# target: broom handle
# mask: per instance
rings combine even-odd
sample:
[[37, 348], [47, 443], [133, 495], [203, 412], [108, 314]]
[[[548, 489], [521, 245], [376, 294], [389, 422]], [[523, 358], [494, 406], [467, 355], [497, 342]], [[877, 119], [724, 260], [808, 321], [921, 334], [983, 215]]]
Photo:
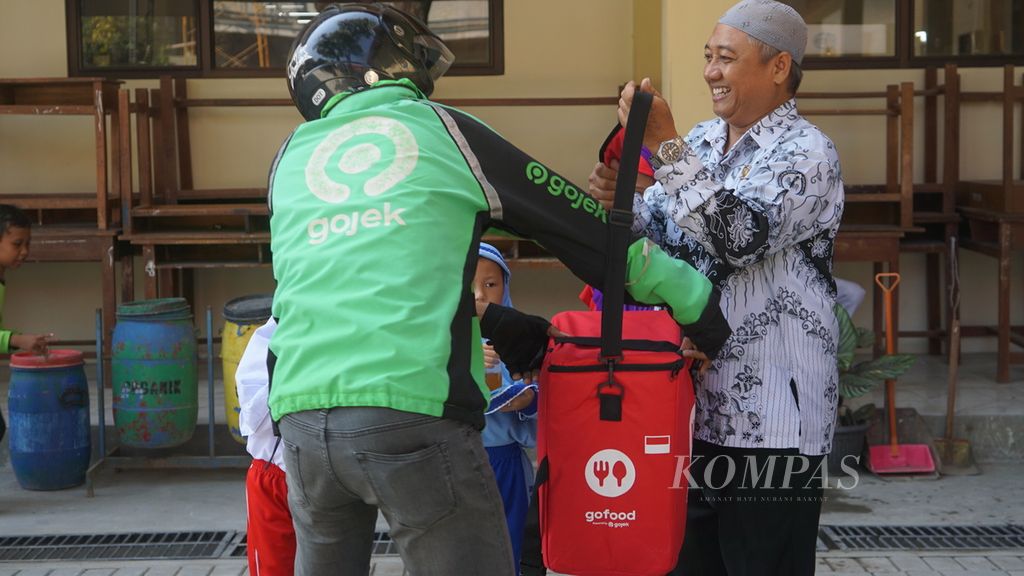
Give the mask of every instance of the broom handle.
[[895, 408], [895, 381], [890, 379], [885, 381], [886, 387], [886, 397], [890, 442], [891, 455], [895, 456], [899, 454], [897, 428], [897, 420]]
[[957, 240], [954, 236], [950, 241], [949, 267], [951, 280], [949, 288], [950, 310], [949, 368], [946, 425], [946, 449], [948, 458], [951, 451], [954, 434], [954, 419], [957, 391], [958, 370], [960, 357], [960, 316], [959, 312], [960, 298]]
[[[892, 298], [893, 292], [900, 281], [900, 275], [896, 273], [880, 273], [875, 276], [876, 283], [884, 293], [884, 313], [886, 317], [886, 354], [891, 356], [895, 351], [895, 344], [894, 321], [892, 311]], [[886, 389], [886, 396], [887, 412], [889, 423], [890, 449], [894, 456], [899, 453], [897, 430], [897, 421], [895, 407], [895, 380], [889, 379], [885, 380]], [[891, 284], [885, 281], [891, 279]]]
[[958, 318], [953, 318], [951, 328], [949, 357], [949, 374], [946, 423], [946, 438], [947, 446], [952, 444], [954, 432], [954, 415], [956, 402], [960, 338], [960, 323]]

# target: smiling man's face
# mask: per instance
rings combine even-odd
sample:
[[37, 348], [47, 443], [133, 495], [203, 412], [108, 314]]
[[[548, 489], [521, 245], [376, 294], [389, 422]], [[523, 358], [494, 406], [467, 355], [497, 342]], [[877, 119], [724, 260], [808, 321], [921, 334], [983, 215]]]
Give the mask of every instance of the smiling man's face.
[[[786, 100], [785, 84], [780, 82], [779, 59], [789, 55], [780, 54], [763, 62], [761, 52], [745, 33], [725, 24], [717, 24], [705, 47], [704, 53], [705, 59], [704, 78], [711, 90], [714, 113], [727, 122], [733, 131], [743, 132]], [[788, 66], [785, 70], [788, 76]]]

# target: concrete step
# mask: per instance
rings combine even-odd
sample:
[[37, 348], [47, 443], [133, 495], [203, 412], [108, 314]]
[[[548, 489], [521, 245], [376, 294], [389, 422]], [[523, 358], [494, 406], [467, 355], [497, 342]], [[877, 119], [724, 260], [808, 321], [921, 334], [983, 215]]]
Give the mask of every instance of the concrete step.
[[[1024, 462], [1024, 367], [1011, 367], [1011, 377], [1015, 378], [1009, 383], [995, 383], [995, 355], [988, 353], [965, 354], [957, 375], [954, 421], [954, 438], [966, 439], [971, 445], [975, 459], [981, 462]], [[896, 382], [896, 406], [901, 409], [913, 409], [921, 416], [934, 437], [945, 437], [947, 404], [949, 385], [949, 370], [945, 357], [919, 355], [913, 367]], [[867, 395], [847, 402], [852, 408], [872, 402], [881, 410], [885, 405], [884, 385], [880, 385]]]

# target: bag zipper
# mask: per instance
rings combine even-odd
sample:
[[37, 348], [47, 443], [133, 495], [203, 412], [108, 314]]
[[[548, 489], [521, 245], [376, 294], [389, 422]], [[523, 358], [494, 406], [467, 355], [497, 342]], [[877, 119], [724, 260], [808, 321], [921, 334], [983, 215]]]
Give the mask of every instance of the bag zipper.
[[[617, 364], [613, 370], [618, 371], [629, 372], [636, 371], [670, 371], [673, 378], [681, 371], [686, 362], [685, 359], [680, 359], [670, 363], [648, 364]], [[608, 365], [604, 363], [599, 364], [577, 365], [548, 365], [548, 372], [565, 373], [600, 372], [608, 372]]]

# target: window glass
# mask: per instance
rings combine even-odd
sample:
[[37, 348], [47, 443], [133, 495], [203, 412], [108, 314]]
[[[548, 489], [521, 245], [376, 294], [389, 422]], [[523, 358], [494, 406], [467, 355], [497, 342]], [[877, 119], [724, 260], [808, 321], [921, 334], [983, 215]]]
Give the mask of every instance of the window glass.
[[83, 69], [150, 67], [193, 67], [197, 65], [197, 7], [191, 2], [176, 0], [78, 0], [81, 26], [81, 65]]
[[1024, 30], [1024, 0], [914, 0], [914, 39], [913, 44], [915, 56], [975, 56], [1024, 55]]
[[827, 58], [850, 57], [891, 57], [896, 55], [896, 0], [785, 0], [786, 4], [793, 6], [803, 17], [808, 26], [808, 43], [805, 56]]
[[[265, 76], [280, 73], [284, 68], [293, 39], [310, 20], [331, 2], [276, 2], [249, 0], [65, 0], [68, 19], [73, 20], [78, 42], [68, 43], [71, 76], [104, 74], [123, 77], [147, 77], [177, 69], [189, 69], [189, 74], [245, 76]], [[398, 0], [387, 2], [416, 15], [446, 42], [456, 55], [456, 61], [449, 75], [503, 74], [502, 20], [503, 0]]]
[[318, 2], [288, 2], [278, 3], [213, 0], [214, 67], [219, 68], [284, 68], [292, 40], [319, 11]]
[[456, 56], [456, 65], [486, 65], [491, 62], [490, 21], [489, 4], [487, 0], [436, 0], [430, 3], [429, 13], [426, 20], [431, 30], [443, 39]]
[[[213, 0], [214, 64], [215, 68], [284, 68], [292, 41], [298, 33], [328, 2], [278, 2]], [[489, 0], [433, 0], [429, 1], [398, 1], [390, 3], [426, 21], [429, 27], [445, 41], [455, 54], [457, 66], [487, 65], [491, 62]]]

